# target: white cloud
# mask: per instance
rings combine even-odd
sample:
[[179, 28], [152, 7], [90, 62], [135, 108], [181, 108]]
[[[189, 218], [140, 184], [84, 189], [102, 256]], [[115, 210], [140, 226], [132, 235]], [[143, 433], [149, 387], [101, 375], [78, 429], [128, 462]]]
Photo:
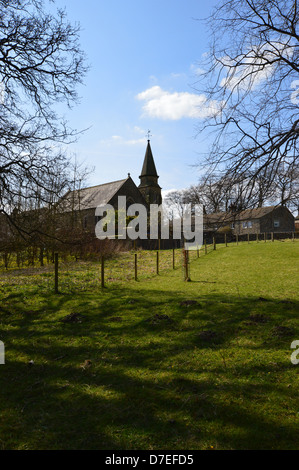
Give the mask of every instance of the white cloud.
[[115, 135], [107, 139], [102, 140], [100, 141], [101, 145], [105, 145], [109, 147], [116, 144], [122, 146], [126, 145], [130, 146], [141, 145], [145, 145], [146, 143], [146, 137], [142, 138], [132, 139], [126, 139], [121, 136]]
[[137, 126], [134, 126], [133, 130], [138, 134], [141, 134], [145, 136], [146, 135], [146, 131], [143, 129]]
[[185, 78], [186, 76], [186, 74], [184, 73], [171, 73], [170, 76], [171, 78], [176, 79], [181, 78]]
[[221, 103], [214, 101], [208, 101], [205, 95], [199, 95], [186, 92], [169, 92], [164, 90], [159, 86], [154, 86], [136, 95], [137, 99], [146, 103], [143, 106], [143, 111], [145, 116], [167, 120], [178, 120], [184, 118], [204, 118], [216, 115], [220, 112]]
[[139, 144], [145, 145], [146, 143], [146, 138], [140, 138], [142, 139], [137, 139], [125, 140], [122, 142], [126, 145], [141, 145]]
[[202, 68], [195, 64], [191, 64], [190, 69], [192, 73], [196, 76], [200, 76], [206, 73], [206, 71]]
[[[281, 56], [283, 56], [290, 60], [294, 54], [294, 50], [292, 46], [278, 42], [273, 42], [270, 44], [264, 44], [258, 47], [254, 47], [248, 51], [246, 55], [233, 60], [229, 57], [222, 57], [222, 63], [224, 64], [227, 71], [227, 75], [221, 82], [221, 86], [226, 88], [231, 91], [244, 91], [253, 90], [261, 84], [269, 79], [275, 71], [276, 63], [275, 61]], [[236, 62], [240, 62], [243, 64], [237, 67], [235, 66]]]
[[136, 125], [127, 125], [126, 135], [121, 135], [115, 134], [101, 140], [100, 144], [108, 147], [133, 146], [141, 145], [145, 146], [147, 141], [147, 131], [144, 129]]
[[153, 75], [152, 74], [149, 78], [149, 80], [153, 83], [157, 83], [158, 81], [157, 77]]

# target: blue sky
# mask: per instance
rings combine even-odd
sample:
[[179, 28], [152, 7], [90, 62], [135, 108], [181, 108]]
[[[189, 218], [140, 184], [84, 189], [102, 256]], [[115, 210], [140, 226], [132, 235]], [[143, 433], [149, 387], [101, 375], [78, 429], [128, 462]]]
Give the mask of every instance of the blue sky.
[[195, 92], [193, 86], [197, 79], [196, 73], [208, 48], [209, 36], [206, 26], [198, 20], [207, 17], [216, 1], [184, 0], [154, 0], [150, 2], [142, 0], [85, 0], [56, 0], [56, 6], [65, 7], [69, 18], [72, 22], [79, 21], [81, 25], [81, 44], [88, 57], [88, 62], [91, 67], [85, 80], [85, 85], [78, 89], [82, 102], [65, 115], [72, 126], [78, 129], [90, 128], [69, 151], [77, 156], [78, 160], [96, 168], [88, 180], [88, 184], [94, 185], [125, 178], [129, 171], [137, 185], [146, 147], [146, 133], [150, 128], [152, 149], [163, 190], [181, 189], [197, 182], [198, 174], [193, 166], [207, 150], [204, 140], [196, 136], [196, 124], [209, 110], [210, 103], [205, 103], [203, 97]]

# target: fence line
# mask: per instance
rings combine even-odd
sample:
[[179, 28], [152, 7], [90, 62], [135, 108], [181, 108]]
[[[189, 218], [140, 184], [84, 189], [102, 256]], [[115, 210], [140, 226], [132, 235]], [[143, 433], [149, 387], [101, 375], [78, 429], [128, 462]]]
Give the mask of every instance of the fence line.
[[[205, 239], [202, 247], [189, 251], [181, 249], [146, 251], [141, 250], [118, 255], [115, 259], [101, 256], [100, 269], [99, 274], [99, 264], [94, 262], [90, 264], [87, 262], [77, 263], [73, 261], [69, 263], [63, 261], [63, 257], [59, 257], [58, 253], [54, 253], [54, 280], [53, 276], [53, 267], [43, 262], [45, 267], [14, 270], [0, 271], [0, 281], [8, 276], [12, 279], [23, 278], [25, 282], [30, 274], [40, 274], [40, 287], [53, 290], [56, 294], [70, 290], [87, 290], [91, 288], [97, 288], [100, 284], [103, 289], [111, 282], [116, 281], [124, 282], [133, 280], [137, 281], [159, 275], [162, 271], [176, 270], [179, 266], [183, 266], [183, 280], [191, 280], [190, 265], [195, 261], [213, 252], [219, 248], [226, 248], [234, 244], [238, 246], [242, 243], [264, 242], [280, 240], [277, 235], [273, 233], [255, 234], [236, 237], [230, 240], [226, 233], [219, 242], [220, 237], [214, 236], [211, 244]], [[289, 238], [293, 243], [298, 239], [298, 234], [292, 233]], [[6, 258], [3, 265], [8, 266]], [[51, 288], [51, 277], [52, 279], [52, 289]]]

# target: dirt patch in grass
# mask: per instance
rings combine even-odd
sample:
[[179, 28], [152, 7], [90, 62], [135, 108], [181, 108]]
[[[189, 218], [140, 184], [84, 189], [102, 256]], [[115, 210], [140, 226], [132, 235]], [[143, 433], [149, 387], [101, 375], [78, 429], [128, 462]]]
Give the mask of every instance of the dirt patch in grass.
[[218, 340], [218, 336], [216, 332], [212, 330], [206, 330], [204, 331], [203, 331], [198, 334], [198, 338], [203, 341], [207, 342], [211, 342], [216, 340], [217, 338]]
[[249, 320], [245, 323], [249, 325], [256, 324], [263, 324], [267, 323], [270, 319], [267, 315], [261, 314], [252, 314], [254, 315], [250, 315]]
[[120, 317], [116, 317], [118, 316], [109, 318], [109, 321], [112, 322], [122, 322], [122, 318]]
[[145, 321], [152, 325], [167, 324], [172, 324], [173, 322], [173, 321], [168, 315], [164, 314], [156, 314], [146, 320]]
[[81, 315], [77, 313], [72, 313], [68, 315], [61, 319], [60, 318], [60, 322], [67, 323], [82, 323], [83, 319], [82, 315]]
[[275, 326], [271, 331], [271, 335], [275, 337], [281, 338], [293, 336], [294, 334], [294, 330], [291, 328], [284, 326], [282, 326], [278, 325], [280, 326]]
[[295, 305], [295, 303], [289, 300], [282, 300], [278, 302], [279, 304], [290, 305]]

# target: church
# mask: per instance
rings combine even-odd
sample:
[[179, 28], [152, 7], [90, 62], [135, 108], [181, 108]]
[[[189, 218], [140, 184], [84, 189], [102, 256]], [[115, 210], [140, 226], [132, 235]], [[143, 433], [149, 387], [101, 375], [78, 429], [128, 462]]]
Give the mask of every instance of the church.
[[162, 204], [162, 197], [161, 188], [158, 183], [159, 176], [158, 176], [149, 139], [148, 139], [146, 151], [140, 177], [140, 185], [137, 187], [130, 175], [125, 179], [120, 180], [69, 192], [65, 195], [60, 203], [64, 213], [80, 214], [80, 218], [84, 229], [88, 230], [93, 230], [97, 221], [95, 215], [95, 211], [98, 206], [110, 204], [117, 210], [119, 196], [125, 196], [126, 200], [127, 208], [134, 203], [142, 204], [148, 209], [151, 204]]

